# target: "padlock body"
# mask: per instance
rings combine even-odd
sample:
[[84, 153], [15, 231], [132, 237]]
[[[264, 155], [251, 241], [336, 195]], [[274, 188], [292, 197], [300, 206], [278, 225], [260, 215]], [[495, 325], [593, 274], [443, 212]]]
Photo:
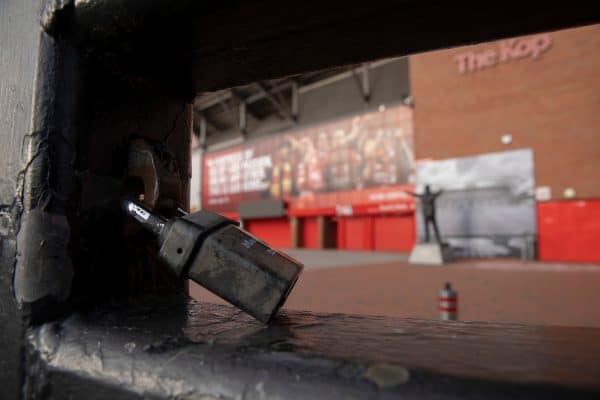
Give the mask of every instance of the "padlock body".
[[185, 277], [190, 260], [194, 258], [194, 253], [206, 237], [223, 226], [237, 223], [217, 214], [206, 211], [198, 211], [198, 212], [167, 221], [159, 236], [159, 242], [161, 246], [159, 254], [162, 259], [170, 266], [177, 276], [181, 278]]
[[271, 319], [284, 302], [303, 269], [302, 264], [288, 256], [273, 249], [257, 238], [234, 225], [227, 225], [206, 237], [191, 263], [188, 270], [188, 276], [193, 280], [219, 296], [265, 323]]

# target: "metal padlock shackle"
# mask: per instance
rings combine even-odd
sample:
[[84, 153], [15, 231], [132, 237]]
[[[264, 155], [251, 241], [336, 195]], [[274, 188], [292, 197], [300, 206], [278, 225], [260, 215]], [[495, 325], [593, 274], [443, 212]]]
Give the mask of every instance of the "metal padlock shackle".
[[154, 214], [133, 199], [127, 198], [122, 200], [123, 210], [140, 223], [143, 227], [156, 235], [160, 246], [159, 257], [181, 278], [188, 277], [201, 285], [264, 323], [269, 322], [283, 304], [296, 282], [303, 268], [301, 263], [286, 255], [270, 247], [265, 243], [239, 227], [237, 222], [208, 211], [201, 211], [169, 219]]

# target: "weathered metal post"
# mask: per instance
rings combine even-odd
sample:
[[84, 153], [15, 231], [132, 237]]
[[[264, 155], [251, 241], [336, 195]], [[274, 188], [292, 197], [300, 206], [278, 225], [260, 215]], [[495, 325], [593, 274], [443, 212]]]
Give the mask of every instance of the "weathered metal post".
[[157, 154], [164, 155], [174, 164], [173, 173], [181, 183], [182, 191], [172, 201], [183, 207], [188, 206], [189, 146], [193, 94], [169, 78], [164, 79], [164, 86], [151, 84], [149, 79], [123, 62], [111, 69], [106, 66], [120, 57], [102, 49], [98, 53], [78, 50], [77, 40], [90, 40], [87, 36], [78, 38], [69, 25], [75, 13], [75, 1], [6, 0], [0, 4], [0, 32], [2, 55], [0, 66], [0, 100], [2, 140], [0, 166], [4, 179], [0, 186], [1, 255], [0, 261], [0, 340], [2, 351], [0, 359], [0, 384], [3, 398], [20, 398], [21, 386], [37, 373], [33, 362], [26, 357], [24, 338], [27, 327], [103, 301], [146, 294], [184, 293], [180, 282], [160, 267], [155, 251], [145, 250], [155, 245], [142, 232], [125, 230], [119, 207], [119, 199], [127, 182], [129, 144], [138, 137], [155, 145]]

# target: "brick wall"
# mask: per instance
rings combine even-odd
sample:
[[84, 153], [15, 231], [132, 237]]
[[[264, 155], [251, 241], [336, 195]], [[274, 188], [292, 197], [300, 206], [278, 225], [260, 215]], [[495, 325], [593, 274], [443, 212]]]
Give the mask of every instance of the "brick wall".
[[[521, 58], [499, 63], [501, 43], [497, 42], [417, 55], [410, 58], [411, 85], [414, 102], [415, 155], [417, 159], [429, 158], [440, 159], [520, 148], [532, 148], [534, 152], [536, 186], [550, 186], [553, 200], [562, 198], [564, 189], [570, 187], [575, 188], [577, 198], [600, 198], [600, 25], [550, 33], [551, 44], [547, 47], [543, 37], [536, 41], [543, 51], [534, 58], [535, 52], [528, 52], [526, 42], [535, 36], [514, 43], [512, 56]], [[469, 52], [479, 55], [481, 70], [460, 74], [458, 57]], [[512, 134], [512, 143], [503, 145], [500, 138], [505, 134]]]

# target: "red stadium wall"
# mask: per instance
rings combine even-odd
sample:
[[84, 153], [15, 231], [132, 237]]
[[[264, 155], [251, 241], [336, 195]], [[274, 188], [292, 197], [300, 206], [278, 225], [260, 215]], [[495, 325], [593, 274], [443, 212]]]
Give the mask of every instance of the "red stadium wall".
[[249, 220], [245, 221], [245, 229], [267, 243], [271, 246], [279, 248], [287, 248], [291, 247], [290, 223], [288, 217], [282, 218], [273, 218]]
[[338, 220], [338, 248], [349, 250], [377, 250], [409, 252], [412, 248], [415, 242], [415, 238], [414, 215], [410, 214], [402, 215], [387, 215], [352, 217], [340, 217]]
[[582, 200], [580, 201], [562, 201], [542, 202], [537, 204], [538, 222], [538, 256], [541, 261], [600, 262], [600, 200]]
[[300, 245], [304, 248], [317, 249], [319, 248], [319, 238], [318, 225], [317, 218], [313, 217], [307, 218], [301, 218], [301, 241]]
[[415, 234], [414, 217], [411, 215], [398, 216], [388, 215], [379, 216], [373, 217], [373, 226], [374, 250], [395, 251], [410, 252], [415, 242]]
[[340, 217], [338, 220], [338, 246], [340, 249], [353, 250], [371, 250], [373, 246], [372, 244], [371, 225], [372, 217], [366, 216], [364, 217]]

